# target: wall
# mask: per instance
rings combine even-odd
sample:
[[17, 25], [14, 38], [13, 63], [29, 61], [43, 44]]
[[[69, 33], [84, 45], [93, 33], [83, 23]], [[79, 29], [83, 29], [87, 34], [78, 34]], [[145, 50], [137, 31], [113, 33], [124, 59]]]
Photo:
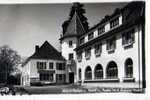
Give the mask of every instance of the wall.
[[[35, 59], [31, 59], [23, 68], [24, 75], [21, 76], [25, 78], [26, 78], [27, 74], [30, 80], [28, 81], [27, 81], [24, 79], [23, 83], [22, 81], [23, 85], [28, 84], [29, 86], [30, 82], [35, 81], [39, 81], [39, 74], [37, 68], [37, 62], [46, 62], [47, 66], [46, 64], [47, 67], [46, 70], [49, 70], [49, 62], [53, 62], [54, 64], [53, 68], [54, 66], [53, 70], [54, 68], [55, 72], [53, 78], [54, 79], [53, 83], [57, 82], [56, 81], [56, 74], [66, 74], [66, 77], [68, 77], [68, 73], [67, 75], [68, 71], [67, 73], [67, 67], [65, 71], [62, 71], [56, 70], [56, 62], [59, 63], [64, 63], [64, 61], [54, 60], [45, 60]], [[68, 79], [65, 81], [68, 82]]]
[[[87, 66], [91, 66], [93, 73], [95, 67], [97, 64], [101, 64], [103, 68], [104, 79], [105, 77], [106, 79], [106, 70], [107, 64], [111, 61], [115, 61], [117, 65], [118, 69], [118, 77], [120, 81], [119, 83], [97, 83], [99, 84], [92, 83], [86, 84], [91, 85], [97, 85], [105, 87], [114, 87], [118, 86], [125, 87], [139, 87], [139, 78], [141, 83], [141, 78], [142, 78], [141, 74], [141, 70], [142, 66], [143, 65], [139, 64], [141, 62], [141, 58], [139, 58], [139, 53], [142, 54], [139, 51], [139, 46], [141, 49], [141, 39], [139, 42], [139, 38], [141, 38], [141, 28], [139, 31], [138, 26], [134, 26], [135, 28], [135, 43], [133, 44], [133, 48], [124, 49], [124, 47], [122, 45], [122, 37], [121, 33], [118, 33], [117, 36], [116, 44], [116, 48], [114, 53], [108, 54], [108, 51], [106, 49], [106, 42], [104, 39], [102, 42], [102, 51], [101, 56], [96, 58], [94, 52], [94, 48], [91, 49], [91, 56], [90, 60], [86, 60], [84, 56], [85, 54], [83, 51], [82, 56], [82, 62], [78, 62], [77, 65], [77, 71], [78, 73], [78, 69], [81, 68], [82, 80], [84, 80], [85, 69]], [[133, 76], [135, 79], [135, 83], [123, 83], [123, 78], [124, 80], [125, 74], [124, 65], [125, 61], [127, 58], [131, 58], [133, 61]], [[92, 77], [92, 80], [94, 80], [94, 77]], [[139, 72], [140, 71], [140, 78], [139, 76]], [[94, 76], [94, 73], [91, 75]], [[140, 69], [139, 71], [139, 68], [140, 66]], [[140, 47], [139, 45], [140, 43]], [[84, 85], [86, 85], [85, 83]]]

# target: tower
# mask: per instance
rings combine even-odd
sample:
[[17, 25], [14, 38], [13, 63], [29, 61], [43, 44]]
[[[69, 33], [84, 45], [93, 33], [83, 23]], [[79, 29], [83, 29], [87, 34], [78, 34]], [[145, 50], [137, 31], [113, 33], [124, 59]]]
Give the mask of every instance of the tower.
[[68, 74], [67, 78], [69, 83], [73, 83], [76, 82], [76, 53], [74, 50], [77, 46], [78, 44], [78, 37], [86, 32], [87, 32], [88, 28], [89, 28], [88, 25], [87, 18], [83, 15], [85, 12], [86, 11], [82, 8], [83, 6], [83, 4], [77, 3], [73, 3], [73, 6], [71, 7], [70, 16], [69, 14], [69, 19], [65, 21], [64, 22], [62, 25], [63, 31], [63, 35], [62, 33], [60, 39], [61, 47], [61, 51], [62, 55], [67, 61], [66, 65], [68, 69]]

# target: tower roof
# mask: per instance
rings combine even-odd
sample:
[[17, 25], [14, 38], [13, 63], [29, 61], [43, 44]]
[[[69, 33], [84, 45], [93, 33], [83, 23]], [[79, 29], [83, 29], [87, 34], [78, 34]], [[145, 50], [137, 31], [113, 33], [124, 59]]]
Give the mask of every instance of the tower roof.
[[69, 20], [65, 21], [62, 26], [63, 26], [63, 27], [65, 31], [63, 32], [63, 36], [59, 39], [61, 40], [67, 37], [77, 36], [81, 35], [86, 32], [87, 32], [87, 28], [85, 27], [88, 27], [87, 18], [82, 14], [85, 13], [84, 9], [80, 8], [80, 7], [84, 6], [78, 3], [74, 3], [72, 7], [72, 9], [70, 13], [70, 17]]
[[77, 13], [75, 12], [70, 22], [69, 23], [65, 33], [64, 33], [63, 37], [60, 38], [62, 39], [66, 37], [69, 37], [81, 35], [86, 32], [83, 25], [82, 24], [80, 19]]
[[81, 22], [76, 12], [75, 11], [73, 18], [72, 18], [70, 23], [69, 24], [65, 33], [64, 36], [71, 35], [79, 35], [84, 33], [85, 31], [85, 30], [82, 24], [81, 23]]

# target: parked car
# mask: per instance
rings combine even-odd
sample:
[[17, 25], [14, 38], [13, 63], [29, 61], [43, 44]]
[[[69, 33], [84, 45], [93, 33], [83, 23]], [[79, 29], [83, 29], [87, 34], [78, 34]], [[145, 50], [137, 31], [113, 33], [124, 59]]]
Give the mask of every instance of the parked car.
[[0, 93], [1, 95], [8, 94], [10, 90], [9, 89], [8, 87], [1, 87], [0, 89]]

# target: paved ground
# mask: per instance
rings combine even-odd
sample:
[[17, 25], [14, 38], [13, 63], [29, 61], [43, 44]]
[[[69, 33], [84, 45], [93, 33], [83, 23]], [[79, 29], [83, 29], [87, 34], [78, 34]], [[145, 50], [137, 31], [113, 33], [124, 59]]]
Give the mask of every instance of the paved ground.
[[[28, 95], [37, 94], [69, 94], [67, 93], [71, 94], [86, 93], [112, 93], [116, 92], [119, 93], [120, 91], [120, 89], [116, 88], [112, 89], [108, 88], [92, 87], [86, 87], [78, 85], [58, 85], [56, 86], [38, 86], [22, 87], [17, 87], [16, 91], [16, 95], [24, 95], [28, 94], [26, 95], [30, 94]], [[126, 90], [123, 92], [128, 92], [130, 91], [126, 91]], [[130, 92], [132, 92], [131, 90]]]

